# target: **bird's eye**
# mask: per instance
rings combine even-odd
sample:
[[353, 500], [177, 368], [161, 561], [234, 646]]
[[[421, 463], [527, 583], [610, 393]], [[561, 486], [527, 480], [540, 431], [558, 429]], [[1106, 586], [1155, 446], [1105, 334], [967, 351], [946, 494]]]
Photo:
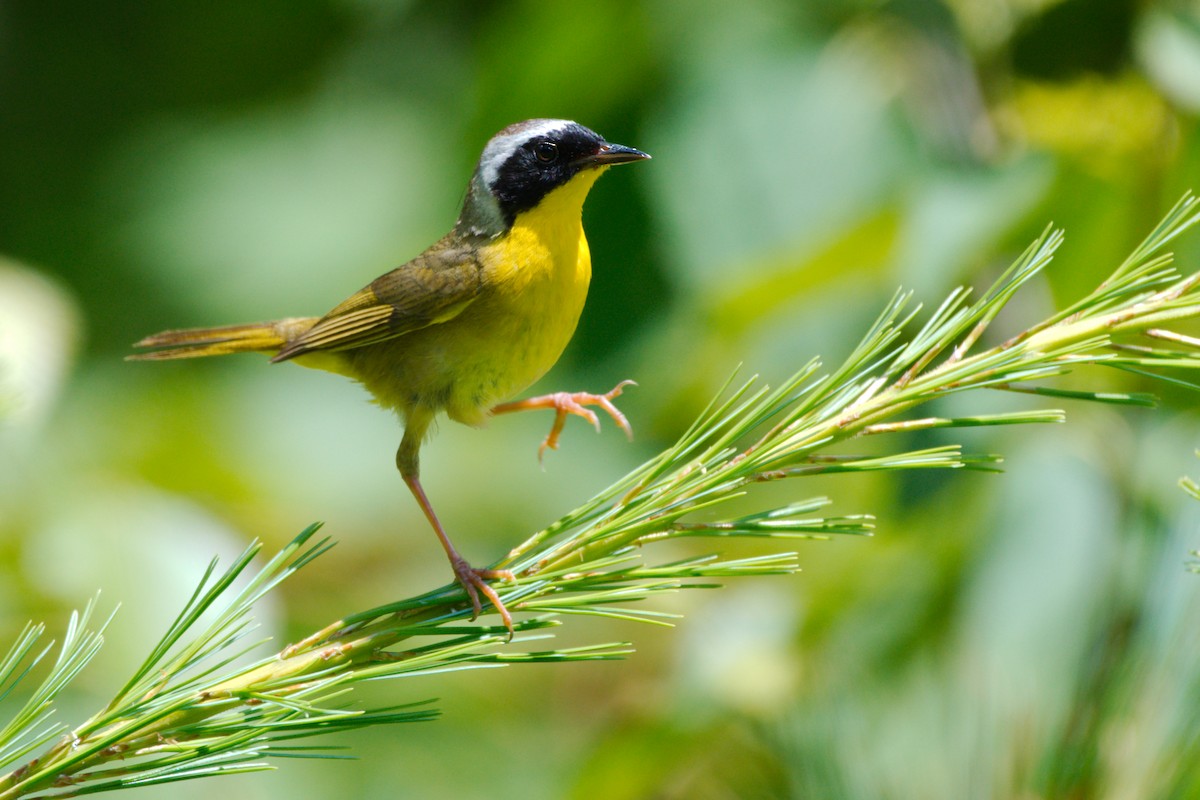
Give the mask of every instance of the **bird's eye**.
[[546, 141], [541, 141], [536, 144], [534, 148], [535, 155], [540, 162], [545, 163], [550, 163], [557, 159], [558, 155], [558, 146], [552, 142]]

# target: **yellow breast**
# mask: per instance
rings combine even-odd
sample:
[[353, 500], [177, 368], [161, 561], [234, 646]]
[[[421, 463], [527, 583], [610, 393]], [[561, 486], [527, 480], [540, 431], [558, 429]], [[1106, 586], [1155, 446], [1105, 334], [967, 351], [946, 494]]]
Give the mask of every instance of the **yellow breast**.
[[555, 364], [572, 337], [584, 305], [591, 274], [590, 253], [581, 222], [582, 203], [602, 169], [585, 170], [567, 184], [549, 193], [535, 208], [518, 216], [510, 230], [482, 249], [479, 255], [489, 290], [468, 308], [452, 324], [475, 340], [461, 350], [466, 358], [455, 368], [455, 381], [446, 409], [451, 418], [474, 425], [482, 421], [491, 405], [513, 398], [547, 372]]

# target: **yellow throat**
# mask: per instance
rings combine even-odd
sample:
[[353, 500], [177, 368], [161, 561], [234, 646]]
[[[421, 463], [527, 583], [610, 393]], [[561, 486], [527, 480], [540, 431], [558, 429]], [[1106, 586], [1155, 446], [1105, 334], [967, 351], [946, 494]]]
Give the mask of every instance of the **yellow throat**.
[[581, 223], [582, 206], [592, 186], [606, 167], [582, 171], [564, 185], [551, 191], [533, 208], [518, 215], [510, 229], [485, 249], [492, 251], [488, 266], [493, 270], [492, 277], [499, 282], [514, 281], [516, 286], [530, 289], [549, 278], [563, 289], [573, 285], [585, 294], [591, 273], [590, 254]]

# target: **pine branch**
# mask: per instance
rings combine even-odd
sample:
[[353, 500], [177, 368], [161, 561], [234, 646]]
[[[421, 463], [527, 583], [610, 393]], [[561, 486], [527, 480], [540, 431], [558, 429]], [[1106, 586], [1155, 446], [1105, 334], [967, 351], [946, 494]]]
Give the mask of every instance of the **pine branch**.
[[[815, 359], [773, 391], [754, 379], [726, 386], [676, 443], [522, 544], [494, 567], [512, 570], [515, 581], [497, 586], [507, 607], [520, 615], [512, 643], [501, 625], [470, 620], [470, 606], [456, 585], [345, 617], [264, 659], [235, 667], [250, 650], [251, 610], [259, 599], [331, 546], [312, 526], [266, 564], [241, 591], [232, 587], [260, 550], [256, 543], [221, 574], [212, 563], [190, 601], [155, 648], [102, 711], [72, 729], [50, 722], [54, 697], [98, 650], [102, 631], [87, 632], [92, 605], [74, 620], [51, 672], [0, 735], [1, 800], [23, 797], [70, 797], [121, 788], [272, 768], [270, 757], [332, 757], [322, 749], [295, 745], [296, 740], [359, 727], [430, 720], [437, 712], [421, 704], [363, 711], [351, 705], [353, 686], [363, 681], [541, 661], [575, 661], [620, 658], [630, 651], [623, 643], [571, 649], [530, 649], [565, 618], [588, 614], [669, 625], [671, 617], [640, 603], [662, 592], [709, 587], [726, 578], [793, 573], [797, 556], [789, 552], [737, 559], [711, 555], [649, 566], [645, 559], [663, 540], [709, 538], [825, 538], [834, 534], [870, 534], [873, 520], [868, 515], [826, 516], [827, 498], [814, 498], [747, 513], [729, 513], [726, 505], [764, 483], [820, 474], [910, 469], [997, 469], [998, 455], [964, 455], [956, 445], [871, 456], [829, 453], [830, 447], [855, 439], [928, 429], [1063, 422], [1064, 411], [1048, 409], [957, 417], [909, 416], [920, 405], [974, 388], [1138, 406], [1153, 404], [1149, 395], [1060, 389], [1039, 383], [1085, 366], [1109, 367], [1194, 386], [1162, 371], [1200, 369], [1200, 342], [1162, 326], [1200, 316], [1200, 273], [1179, 277], [1162, 248], [1200, 218], [1196, 200], [1188, 195], [1102, 285], [1063, 311], [991, 348], [980, 345], [1003, 306], [1049, 263], [1063, 236], [1048, 228], [974, 304], [966, 290], [956, 290], [910, 337], [903, 334], [920, 309], [905, 312], [911, 296], [898, 292], [840, 368], [824, 375]], [[0, 664], [0, 692], [11, 693], [49, 648], [35, 652], [42, 629], [30, 626]], [[202, 614], [218, 607], [217, 621], [197, 631]]]

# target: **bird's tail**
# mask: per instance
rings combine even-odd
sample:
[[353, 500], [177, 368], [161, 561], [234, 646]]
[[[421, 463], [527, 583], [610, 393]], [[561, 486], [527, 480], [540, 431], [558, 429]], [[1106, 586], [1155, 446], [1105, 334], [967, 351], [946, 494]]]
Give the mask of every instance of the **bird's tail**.
[[318, 321], [316, 317], [292, 318], [268, 322], [215, 327], [164, 331], [147, 337], [135, 343], [134, 347], [161, 348], [150, 352], [138, 353], [127, 356], [127, 360], [164, 360], [222, 355], [243, 352], [256, 352], [273, 353], [311, 328]]

